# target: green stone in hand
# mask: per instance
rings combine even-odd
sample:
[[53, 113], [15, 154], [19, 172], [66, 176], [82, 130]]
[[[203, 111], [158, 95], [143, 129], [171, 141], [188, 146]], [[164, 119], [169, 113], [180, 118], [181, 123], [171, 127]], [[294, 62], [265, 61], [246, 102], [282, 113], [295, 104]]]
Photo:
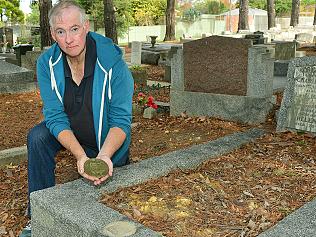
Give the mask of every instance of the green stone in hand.
[[109, 168], [106, 162], [100, 159], [96, 159], [92, 158], [94, 159], [88, 159], [84, 164], [84, 172], [89, 175], [92, 176], [99, 178], [106, 176], [109, 172]]

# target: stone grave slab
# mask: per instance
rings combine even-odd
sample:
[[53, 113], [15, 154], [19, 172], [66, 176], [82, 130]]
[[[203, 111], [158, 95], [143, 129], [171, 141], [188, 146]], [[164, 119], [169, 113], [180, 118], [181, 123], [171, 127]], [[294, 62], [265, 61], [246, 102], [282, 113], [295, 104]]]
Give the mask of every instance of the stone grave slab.
[[305, 205], [289, 215], [283, 219], [278, 223], [274, 226], [261, 234], [257, 237], [310, 237], [315, 236], [316, 230], [316, 221], [315, 217], [316, 207], [316, 198]]
[[[81, 179], [68, 183], [43, 190], [31, 193], [32, 217], [32, 235], [44, 237], [107, 237], [112, 235], [103, 230], [113, 226], [120, 222], [128, 222], [132, 228], [128, 228], [128, 233], [131, 233], [130, 237], [157, 237], [162, 235], [140, 224], [129, 219], [125, 216], [99, 202], [100, 195], [105, 192], [113, 192], [122, 187], [127, 187], [142, 183], [150, 179], [158, 178], [176, 169], [195, 169], [203, 162], [212, 158], [229, 152], [265, 134], [263, 130], [254, 128], [246, 131], [233, 134], [202, 144], [192, 146], [188, 148], [179, 150], [131, 164], [123, 167], [115, 168], [115, 173], [111, 180], [99, 188], [97, 188]], [[137, 232], [133, 235], [134, 231], [129, 232], [134, 226]]]
[[1, 61], [0, 62], [0, 93], [18, 93], [23, 92], [34, 91], [36, 88], [36, 84], [34, 80], [34, 75], [32, 71], [28, 69], [20, 67], [16, 65], [9, 63]]
[[247, 91], [248, 52], [248, 50], [252, 45], [252, 41], [248, 39], [241, 39], [219, 36], [208, 37], [183, 44], [184, 66], [185, 91], [212, 93], [219, 94], [242, 95], [246, 95]]
[[288, 83], [286, 88], [284, 94], [278, 118], [277, 131], [292, 130], [299, 130], [314, 133], [316, 133], [316, 56], [307, 57], [297, 58], [291, 62], [289, 66], [288, 77]]

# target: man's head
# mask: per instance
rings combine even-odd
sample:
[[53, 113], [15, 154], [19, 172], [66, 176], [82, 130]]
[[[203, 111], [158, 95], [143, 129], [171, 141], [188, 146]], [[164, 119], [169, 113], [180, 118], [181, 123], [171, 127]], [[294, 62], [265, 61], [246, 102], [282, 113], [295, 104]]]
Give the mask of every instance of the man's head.
[[59, 1], [50, 11], [49, 14], [49, 20], [51, 32], [53, 39], [57, 42], [60, 47], [67, 55], [71, 57], [75, 57], [79, 55], [84, 51], [85, 47], [86, 40], [86, 36], [89, 31], [89, 22], [87, 19], [85, 12], [76, 2], [69, 0]]

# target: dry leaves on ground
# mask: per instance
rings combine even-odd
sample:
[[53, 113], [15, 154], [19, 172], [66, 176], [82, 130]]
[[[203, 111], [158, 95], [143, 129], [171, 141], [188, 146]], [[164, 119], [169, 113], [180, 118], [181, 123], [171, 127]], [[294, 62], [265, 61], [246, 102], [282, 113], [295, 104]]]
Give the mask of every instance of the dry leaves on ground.
[[308, 135], [298, 135], [290, 132], [281, 134], [269, 134], [226, 155], [212, 159], [194, 171], [175, 171], [162, 178], [154, 180], [129, 188], [124, 188], [112, 194], [105, 194], [101, 201], [105, 204], [152, 229], [169, 237], [192, 237], [255, 236], [270, 227], [290, 213], [315, 197], [316, 193], [315, 181], [316, 177], [316, 151], [315, 138]]

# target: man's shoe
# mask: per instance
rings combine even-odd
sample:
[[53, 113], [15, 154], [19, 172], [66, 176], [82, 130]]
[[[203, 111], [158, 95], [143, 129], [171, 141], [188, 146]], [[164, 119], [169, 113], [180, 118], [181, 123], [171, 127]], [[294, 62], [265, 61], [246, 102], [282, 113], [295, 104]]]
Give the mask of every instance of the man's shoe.
[[24, 228], [19, 236], [20, 237], [31, 237], [31, 221], [28, 221], [28, 222], [25, 228]]

